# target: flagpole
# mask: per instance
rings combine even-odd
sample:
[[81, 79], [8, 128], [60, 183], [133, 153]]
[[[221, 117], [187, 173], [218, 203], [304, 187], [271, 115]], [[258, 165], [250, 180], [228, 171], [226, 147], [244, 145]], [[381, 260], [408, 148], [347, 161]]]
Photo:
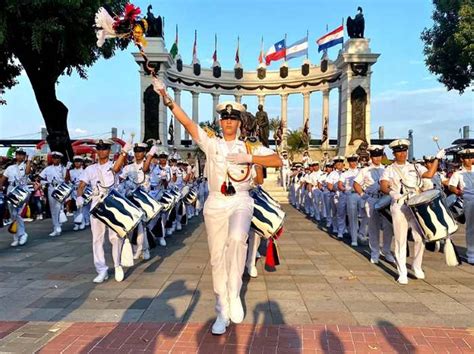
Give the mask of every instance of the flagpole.
[[342, 49], [344, 46], [344, 17], [342, 17], [342, 21], [343, 33], [343, 40], [341, 44]]
[[[308, 43], [308, 47], [309, 47], [309, 30], [307, 28], [307, 35], [306, 39]], [[306, 55], [306, 59], [309, 59], [309, 48], [308, 49], [307, 47]]]
[[[329, 48], [324, 49], [323, 57], [325, 53], [327, 56], [327, 49]], [[328, 24], [326, 24], [326, 35], [328, 32]]]
[[285, 64], [287, 60], [286, 55], [287, 38], [287, 33], [285, 33], [284, 48], [285, 46], [285, 55], [284, 60], [285, 58]]

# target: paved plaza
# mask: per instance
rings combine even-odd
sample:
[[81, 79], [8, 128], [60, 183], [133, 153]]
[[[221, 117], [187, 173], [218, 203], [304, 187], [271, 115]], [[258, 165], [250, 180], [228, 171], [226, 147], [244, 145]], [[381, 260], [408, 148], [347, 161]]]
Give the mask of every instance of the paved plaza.
[[[140, 263], [127, 271], [125, 280], [119, 284], [112, 278], [102, 284], [91, 283], [95, 273], [92, 263], [91, 235], [89, 230], [73, 233], [72, 224], [65, 226], [63, 236], [50, 239], [50, 219], [27, 224], [30, 240], [23, 248], [10, 248], [11, 237], [4, 228], [0, 232], [0, 352], [90, 352], [197, 352], [314, 353], [318, 350], [328, 352], [474, 352], [474, 312], [474, 267], [467, 264], [452, 268], [446, 266], [443, 254], [426, 251], [424, 259], [425, 280], [410, 279], [409, 285], [402, 286], [395, 283], [395, 266], [382, 261], [379, 265], [371, 265], [367, 247], [354, 248], [330, 236], [316, 224], [290, 206], [284, 205], [287, 216], [284, 233], [280, 241], [281, 264], [276, 271], [265, 271], [262, 260], [258, 262], [259, 278], [245, 277], [242, 293], [246, 315], [243, 325], [232, 325], [226, 336], [216, 337], [208, 332], [214, 318], [214, 299], [205, 230], [201, 217], [193, 218], [185, 229], [171, 237], [166, 248], [154, 248], [152, 260]], [[462, 255], [464, 250], [463, 229], [453, 237]]]

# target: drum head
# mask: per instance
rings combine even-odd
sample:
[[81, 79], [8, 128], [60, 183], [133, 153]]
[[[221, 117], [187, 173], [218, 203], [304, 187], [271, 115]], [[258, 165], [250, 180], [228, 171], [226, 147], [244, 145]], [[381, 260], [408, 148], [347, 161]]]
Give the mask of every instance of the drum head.
[[424, 204], [426, 204], [432, 201], [440, 196], [440, 192], [437, 190], [432, 189], [434, 190], [430, 190], [422, 192], [422, 193], [411, 198], [407, 201], [408, 206], [414, 206]]

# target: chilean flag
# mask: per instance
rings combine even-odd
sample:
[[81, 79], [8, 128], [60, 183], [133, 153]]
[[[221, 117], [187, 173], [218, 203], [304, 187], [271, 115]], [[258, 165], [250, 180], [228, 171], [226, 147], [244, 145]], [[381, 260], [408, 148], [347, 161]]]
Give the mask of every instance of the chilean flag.
[[282, 39], [282, 40], [276, 43], [272, 46], [271, 46], [267, 52], [265, 57], [265, 61], [267, 66], [270, 65], [271, 61], [277, 61], [285, 57], [286, 55], [286, 46], [285, 39]]
[[334, 46], [343, 42], [344, 29], [342, 25], [341, 26], [323, 36], [317, 40], [318, 48], [318, 52], [325, 50], [330, 47]]

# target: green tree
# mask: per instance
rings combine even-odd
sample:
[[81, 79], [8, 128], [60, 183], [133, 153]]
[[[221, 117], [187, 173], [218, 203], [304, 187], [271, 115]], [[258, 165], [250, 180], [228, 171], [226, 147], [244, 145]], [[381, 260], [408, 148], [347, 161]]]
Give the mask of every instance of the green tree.
[[302, 154], [303, 152], [307, 147], [305, 144], [304, 136], [304, 132], [300, 129], [301, 130], [288, 130], [287, 139], [287, 149], [289, 154], [292, 159], [295, 154]]
[[438, 80], [442, 83], [450, 90], [454, 89], [462, 93], [471, 85], [473, 78], [474, 40], [474, 11], [473, 0], [433, 0], [434, 8], [432, 18], [434, 22], [432, 28], [425, 28], [421, 35], [424, 45], [425, 62], [430, 72], [439, 76]]
[[0, 0], [0, 88], [0, 93], [16, 84], [16, 78], [23, 68], [30, 81], [48, 132], [48, 143], [51, 149], [69, 153], [65, 156], [73, 157], [67, 125], [68, 108], [56, 97], [56, 86], [61, 75], [71, 75], [75, 70], [81, 78], [87, 79], [86, 71], [101, 55], [109, 59], [116, 49], [124, 49], [125, 43], [118, 41], [108, 41], [100, 50], [96, 45], [96, 36], [93, 28], [95, 12], [104, 4], [108, 4], [113, 11], [120, 12], [127, 0], [38, 0], [32, 1]]

